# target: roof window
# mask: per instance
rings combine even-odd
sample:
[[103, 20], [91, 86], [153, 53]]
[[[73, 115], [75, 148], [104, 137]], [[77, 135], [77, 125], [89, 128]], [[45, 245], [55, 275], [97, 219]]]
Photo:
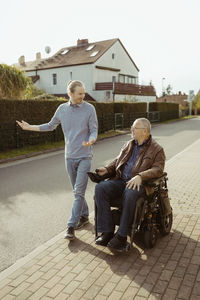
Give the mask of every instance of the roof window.
[[89, 56], [92, 57], [96, 56], [99, 52], [100, 51], [95, 51]]
[[61, 54], [64, 55], [68, 53], [69, 51], [70, 50], [66, 49], [62, 51]]
[[95, 45], [91, 45], [85, 50], [88, 51], [89, 51], [93, 49]]

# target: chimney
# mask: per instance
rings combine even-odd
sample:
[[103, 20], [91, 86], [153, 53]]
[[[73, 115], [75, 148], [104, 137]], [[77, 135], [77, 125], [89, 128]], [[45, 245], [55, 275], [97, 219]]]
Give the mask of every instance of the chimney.
[[82, 46], [88, 44], [88, 39], [80, 39], [82, 40], [78, 39], [77, 42], [77, 46]]
[[41, 60], [41, 54], [42, 53], [38, 52], [36, 54], [36, 60]]
[[23, 55], [19, 57], [18, 61], [21, 66], [25, 66], [25, 56]]

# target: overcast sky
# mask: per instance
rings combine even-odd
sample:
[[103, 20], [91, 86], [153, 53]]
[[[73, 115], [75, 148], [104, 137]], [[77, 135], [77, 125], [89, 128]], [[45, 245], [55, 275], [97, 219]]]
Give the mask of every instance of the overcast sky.
[[24, 54], [26, 61], [35, 60], [35, 52], [41, 52], [42, 57], [48, 57], [44, 50], [47, 45], [51, 47], [51, 55], [64, 47], [76, 45], [77, 39], [88, 38], [90, 42], [119, 38], [140, 70], [139, 75], [139, 84], [149, 84], [151, 79], [159, 96], [164, 84], [165, 89], [169, 83], [173, 88], [174, 93], [181, 91], [187, 93], [191, 89], [196, 93], [200, 88], [200, 0], [103, 0], [98, 1], [92, 0], [33, 0], [0, 0], [0, 9], [1, 13], [0, 24], [0, 63], [12, 64], [17, 62], [19, 57]]

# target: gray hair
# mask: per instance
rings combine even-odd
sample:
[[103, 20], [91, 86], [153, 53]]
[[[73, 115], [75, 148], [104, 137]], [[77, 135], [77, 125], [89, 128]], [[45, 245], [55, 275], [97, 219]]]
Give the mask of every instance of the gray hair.
[[141, 122], [143, 127], [149, 131], [147, 132], [151, 132], [151, 124], [149, 120], [145, 118], [139, 118], [136, 120]]

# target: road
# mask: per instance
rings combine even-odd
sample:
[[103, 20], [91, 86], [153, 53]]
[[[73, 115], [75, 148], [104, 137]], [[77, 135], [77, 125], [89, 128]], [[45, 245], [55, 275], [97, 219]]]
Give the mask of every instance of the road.
[[[0, 267], [0, 271], [15, 263], [18, 259], [26, 255], [39, 246], [65, 229], [67, 220], [70, 214], [73, 198], [71, 187], [65, 171], [64, 160], [64, 151], [57, 152], [43, 155], [6, 164], [0, 166]], [[183, 150], [192, 143], [200, 138], [200, 118], [174, 122], [166, 124], [155, 125], [152, 130], [152, 135], [165, 149], [167, 160]], [[114, 137], [97, 142], [94, 147], [93, 169], [106, 164], [118, 154], [121, 147], [126, 141], [130, 139], [130, 134]], [[89, 205], [90, 211], [93, 211], [93, 198], [94, 184], [89, 182], [86, 195]]]

